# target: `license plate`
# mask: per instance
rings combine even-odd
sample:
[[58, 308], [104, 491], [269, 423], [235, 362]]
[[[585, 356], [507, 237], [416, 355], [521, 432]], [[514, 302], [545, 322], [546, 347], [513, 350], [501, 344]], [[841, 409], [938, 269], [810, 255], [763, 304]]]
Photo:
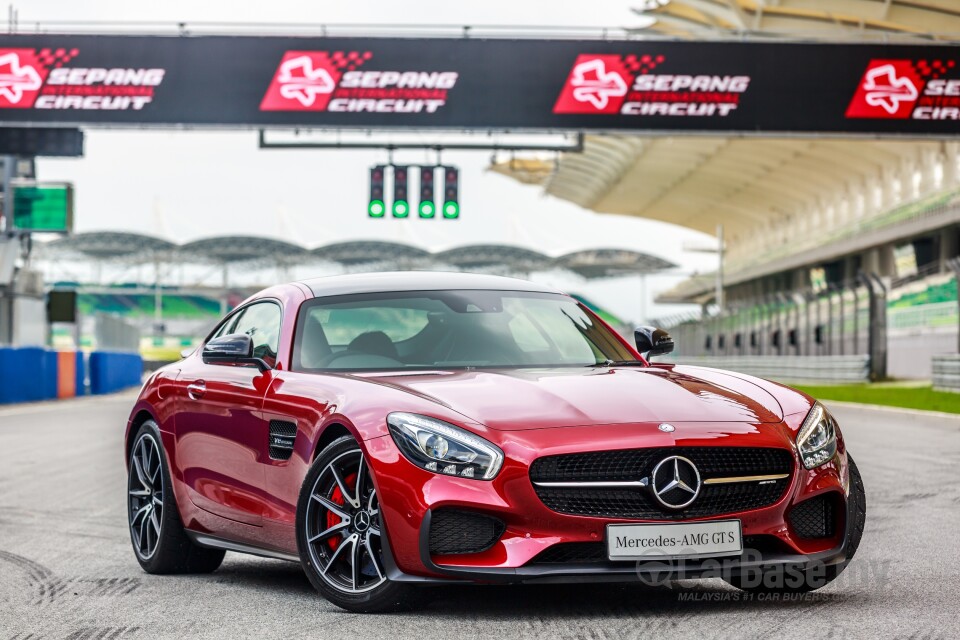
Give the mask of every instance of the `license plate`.
[[608, 525], [606, 530], [608, 558], [614, 560], [692, 559], [742, 554], [742, 526], [739, 520], [726, 520], [691, 523], [645, 524], [624, 524]]

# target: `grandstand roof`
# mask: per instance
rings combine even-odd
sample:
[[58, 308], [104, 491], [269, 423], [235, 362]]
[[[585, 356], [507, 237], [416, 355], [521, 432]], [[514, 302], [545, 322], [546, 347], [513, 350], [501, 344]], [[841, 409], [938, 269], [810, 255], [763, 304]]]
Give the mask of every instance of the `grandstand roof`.
[[[758, 274], [778, 268], [784, 254], [805, 249], [811, 243], [826, 244], [823, 236], [853, 219], [866, 220], [899, 203], [875, 194], [892, 182], [910, 186], [913, 170], [953, 162], [956, 151], [949, 142], [935, 140], [814, 138], [605, 134], [586, 136], [583, 153], [565, 153], [556, 160], [539, 157], [511, 158], [490, 168], [526, 184], [540, 184], [546, 193], [598, 212], [641, 217], [673, 223], [713, 235], [723, 223], [730, 274], [740, 269]], [[952, 0], [647, 0], [635, 11], [656, 21], [637, 35], [652, 31], [672, 37], [701, 40], [772, 39], [885, 42], [960, 41], [960, 2]], [[900, 203], [913, 198], [908, 187], [901, 187]], [[700, 284], [693, 288], [709, 296], [711, 289]]]
[[194, 261], [229, 263], [268, 259], [276, 259], [282, 262], [299, 257], [306, 253], [306, 249], [296, 244], [269, 238], [249, 236], [223, 236], [202, 239], [187, 243], [178, 247], [178, 254], [191, 257]]
[[646, 254], [616, 249], [593, 249], [569, 253], [556, 259], [557, 266], [574, 272], [587, 279], [613, 277], [630, 273], [643, 272], [648, 273], [666, 270], [672, 268], [673, 264], [664, 259]]
[[469, 245], [441, 252], [435, 255], [437, 261], [465, 269], [486, 269], [507, 266], [515, 270], [527, 272], [552, 268], [554, 261], [549, 256], [526, 248], [504, 245]]
[[216, 263], [225, 264], [271, 261], [280, 264], [312, 258], [321, 261], [334, 262], [346, 267], [382, 264], [392, 269], [427, 268], [436, 265], [449, 265], [464, 270], [484, 270], [501, 268], [522, 273], [559, 268], [574, 272], [586, 278], [600, 278], [657, 272], [675, 268], [676, 264], [664, 258], [630, 250], [607, 248], [590, 249], [553, 257], [528, 248], [508, 245], [469, 245], [436, 252], [408, 244], [382, 241], [355, 241], [335, 243], [311, 249], [282, 240], [249, 236], [229, 236], [205, 238], [180, 245], [150, 236], [131, 233], [101, 232], [84, 232], [35, 246], [39, 258], [68, 257], [152, 261], [159, 250], [166, 252], [165, 258], [188, 263]]
[[72, 252], [77, 252], [93, 258], [106, 259], [137, 254], [144, 256], [152, 256], [160, 252], [170, 251], [176, 247], [175, 243], [153, 236], [134, 233], [105, 231], [89, 234], [77, 234], [48, 244], [52, 246], [67, 248]]
[[887, 39], [892, 36], [902, 39], [919, 39], [923, 40], [954, 39], [960, 32], [960, 7], [955, 0], [673, 0], [668, 2], [662, 1], [646, 2], [647, 7], [633, 10], [641, 15], [653, 17], [656, 21], [651, 29], [670, 36], [701, 39], [722, 38], [743, 34], [779, 36], [786, 33], [821, 39], [848, 38]]
[[398, 243], [382, 241], [349, 241], [324, 246], [312, 250], [311, 254], [323, 260], [338, 263], [345, 266], [353, 266], [383, 262], [402, 263], [412, 263], [429, 259], [430, 255], [428, 251], [412, 246]]

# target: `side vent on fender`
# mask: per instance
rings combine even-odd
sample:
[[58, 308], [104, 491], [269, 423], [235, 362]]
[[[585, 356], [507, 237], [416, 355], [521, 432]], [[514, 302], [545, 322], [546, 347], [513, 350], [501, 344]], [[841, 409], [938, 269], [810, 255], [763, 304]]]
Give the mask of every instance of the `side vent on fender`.
[[287, 421], [275, 420], [271, 420], [269, 427], [269, 458], [276, 460], [288, 460], [292, 456], [297, 430], [296, 423]]

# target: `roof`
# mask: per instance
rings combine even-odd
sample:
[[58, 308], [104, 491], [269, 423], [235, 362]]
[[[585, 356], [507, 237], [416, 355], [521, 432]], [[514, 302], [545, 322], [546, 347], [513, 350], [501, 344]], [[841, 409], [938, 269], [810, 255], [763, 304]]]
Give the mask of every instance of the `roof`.
[[281, 256], [286, 260], [297, 258], [306, 253], [306, 249], [298, 245], [275, 239], [251, 236], [223, 236], [202, 239], [187, 243], [179, 247], [179, 253], [189, 255], [199, 261], [205, 261], [225, 263], [259, 260]]
[[490, 290], [556, 293], [562, 293], [555, 289], [524, 280], [499, 276], [452, 272], [408, 271], [404, 272], [381, 272], [339, 275], [315, 278], [301, 281], [318, 297], [365, 293], [415, 291], [466, 290]]
[[412, 245], [389, 241], [367, 240], [339, 242], [313, 248], [274, 238], [250, 236], [219, 236], [192, 241], [181, 245], [148, 235], [96, 231], [80, 233], [35, 246], [39, 257], [77, 257], [101, 260], [116, 259], [140, 262], [154, 261], [158, 252], [163, 252], [166, 260], [188, 263], [207, 263], [228, 264], [254, 262], [272, 262], [277, 264], [302, 263], [311, 258], [319, 262], [334, 262], [348, 269], [385, 267], [403, 270], [428, 268], [432, 265], [443, 265], [465, 270], [492, 270], [504, 268], [522, 273], [560, 268], [569, 270], [589, 279], [651, 273], [678, 266], [665, 258], [625, 249], [603, 248], [589, 249], [555, 257], [527, 248], [504, 244], [463, 246], [436, 252]]
[[[933, 192], [938, 171], [953, 176], [958, 157], [952, 143], [941, 140], [816, 137], [764, 137], [713, 135], [646, 135], [640, 134], [588, 134], [582, 153], [565, 153], [557, 159], [522, 157], [495, 163], [491, 169], [527, 184], [540, 184], [546, 193], [594, 211], [660, 220], [714, 235], [722, 223], [726, 245], [726, 282], [741, 272], [752, 279], [807, 259], [787, 257], [804, 252], [835, 255], [837, 251], [823, 247], [846, 225], [870, 223], [918, 195], [910, 185], [915, 176], [923, 174], [916, 191]], [[960, 2], [954, 0], [650, 0], [634, 11], [656, 21], [636, 35], [651, 33], [696, 40], [770, 40], [868, 42], [960, 41]], [[680, 286], [660, 301], [695, 290], [701, 297], [713, 295], [705, 279]]]
[[441, 252], [435, 255], [436, 259], [440, 262], [466, 269], [481, 269], [507, 265], [519, 270], [527, 272], [551, 268], [553, 261], [549, 256], [526, 248], [504, 245], [469, 245]]
[[657, 20], [650, 29], [668, 36], [703, 39], [728, 38], [746, 33], [757, 35], [793, 33], [810, 38], [852, 38], [886, 40], [893, 35], [901, 40], [938, 40], [955, 38], [960, 32], [960, 5], [954, 0], [674, 0], [668, 2], [647, 2], [649, 9], [634, 9], [640, 14]]
[[[844, 191], [850, 186], [876, 176], [888, 168], [919, 161], [925, 154], [936, 153], [942, 144], [938, 141], [858, 140], [796, 138], [642, 137], [586, 136], [583, 154], [565, 154], [543, 186], [547, 193], [601, 213], [612, 213], [666, 221], [713, 235], [721, 222], [729, 239], [748, 235], [755, 228], [771, 226], [814, 208], [827, 192]], [[508, 167], [496, 167], [499, 172], [508, 173]]]
[[72, 250], [94, 258], [107, 259], [121, 256], [154, 254], [175, 249], [176, 245], [169, 241], [149, 235], [135, 233], [104, 231], [91, 234], [79, 234], [49, 243], [65, 245], [69, 243]]

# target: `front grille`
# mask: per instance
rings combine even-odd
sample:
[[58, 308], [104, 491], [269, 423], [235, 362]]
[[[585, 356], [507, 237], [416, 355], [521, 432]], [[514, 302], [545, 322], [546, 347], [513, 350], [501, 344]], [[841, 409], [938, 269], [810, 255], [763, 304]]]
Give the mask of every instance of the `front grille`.
[[[770, 506], [780, 500], [789, 486], [793, 463], [792, 453], [787, 449], [727, 447], [673, 447], [581, 453], [546, 457], [535, 460], [530, 469], [530, 476], [537, 494], [546, 507], [558, 512], [576, 515], [617, 518], [656, 519], [682, 519], [712, 516]], [[786, 478], [764, 483], [755, 482], [703, 485], [697, 499], [685, 509], [676, 511], [665, 508], [656, 501], [649, 489], [623, 488], [541, 487], [538, 482], [636, 481], [649, 477], [658, 462], [673, 455], [686, 457], [697, 466], [702, 481], [712, 478], [787, 474]]]
[[793, 530], [800, 538], [815, 539], [831, 538], [835, 535], [836, 527], [836, 502], [833, 496], [828, 493], [796, 504], [791, 510], [788, 517]]
[[498, 540], [505, 530], [505, 524], [500, 520], [490, 516], [449, 509], [443, 509], [433, 512], [431, 518], [429, 536], [429, 546], [431, 554], [437, 555], [478, 553], [487, 550]]

